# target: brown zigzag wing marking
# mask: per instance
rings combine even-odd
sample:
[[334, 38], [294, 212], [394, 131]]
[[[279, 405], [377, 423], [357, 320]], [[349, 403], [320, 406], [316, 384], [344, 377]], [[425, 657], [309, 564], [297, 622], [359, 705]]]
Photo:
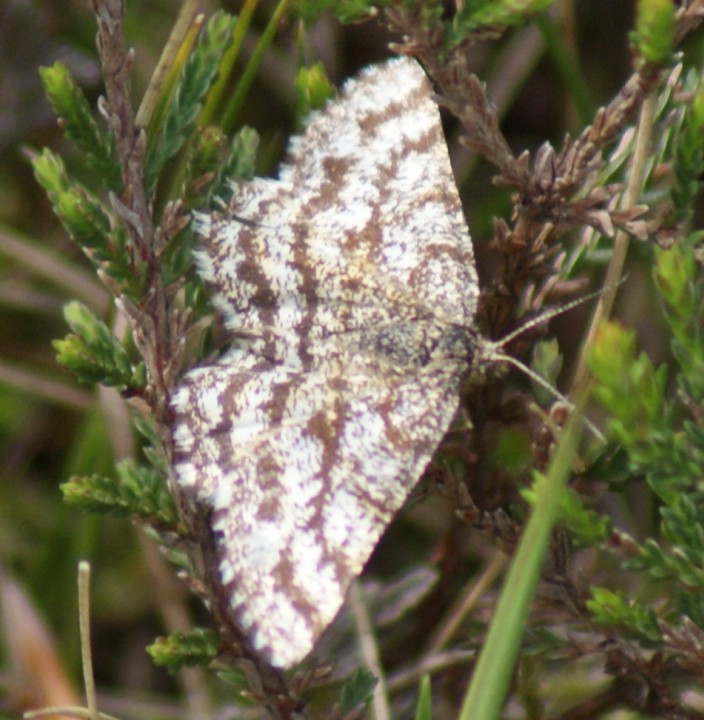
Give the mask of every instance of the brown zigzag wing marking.
[[173, 399], [176, 477], [185, 492], [212, 509], [221, 582], [238, 625], [273, 665], [287, 667], [305, 657], [338, 610], [351, 581], [361, 570], [386, 526], [405, 500], [446, 431], [456, 409], [458, 389], [478, 341], [472, 327], [478, 292], [471, 248], [430, 88], [418, 64], [405, 58], [366, 71], [308, 123], [304, 135], [294, 140], [280, 179], [237, 184], [226, 214], [199, 217], [200, 247], [196, 255], [198, 269], [212, 291], [214, 304], [240, 342], [215, 364], [188, 372]]
[[[267, 338], [260, 348], [268, 357], [286, 358], [288, 362], [300, 362], [321, 337], [364, 327], [389, 317], [421, 307], [450, 322], [470, 325], [474, 316], [478, 292], [472, 249], [429, 84], [416, 61], [401, 59], [370, 69], [344, 87], [340, 97], [310, 119], [303, 136], [293, 139], [289, 164], [283, 165], [279, 179], [236, 183], [234, 196], [225, 213], [200, 217], [201, 244], [196, 256], [200, 272], [212, 290], [214, 302], [233, 330]], [[256, 224], [233, 221], [232, 216], [246, 218]], [[289, 330], [297, 341], [291, 344]]]
[[466, 368], [466, 348], [455, 357], [431, 358], [425, 367], [379, 368], [386, 363], [349, 363], [338, 374], [302, 373], [251, 358], [235, 363], [230, 355], [214, 366], [189, 373], [174, 400], [180, 430], [176, 435], [176, 469], [182, 485], [190, 484], [214, 510], [213, 520], [221, 578], [237, 623], [272, 664], [286, 667], [302, 659], [339, 610], [351, 580], [358, 574], [396, 511], [400, 508], [439, 443], [456, 410], [459, 384]]

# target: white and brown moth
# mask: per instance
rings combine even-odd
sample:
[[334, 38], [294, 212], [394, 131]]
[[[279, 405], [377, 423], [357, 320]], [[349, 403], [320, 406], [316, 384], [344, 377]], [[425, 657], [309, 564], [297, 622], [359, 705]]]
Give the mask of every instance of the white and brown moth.
[[305, 657], [339, 610], [351, 581], [359, 574], [388, 524], [420, 477], [456, 413], [460, 386], [481, 343], [473, 326], [479, 290], [472, 249], [431, 89], [421, 67], [412, 59], [399, 59], [368, 69], [345, 86], [339, 96], [311, 118], [302, 136], [294, 138], [279, 178], [237, 182], [225, 212], [198, 216], [196, 265], [232, 335], [232, 348], [214, 364], [187, 372], [173, 398], [176, 478], [181, 490], [211, 511], [220, 583], [235, 623], [272, 665], [287, 668]]

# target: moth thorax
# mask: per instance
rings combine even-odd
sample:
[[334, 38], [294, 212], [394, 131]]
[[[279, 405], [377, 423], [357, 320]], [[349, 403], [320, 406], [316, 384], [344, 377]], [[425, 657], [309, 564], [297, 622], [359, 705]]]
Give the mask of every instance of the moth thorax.
[[371, 329], [365, 333], [365, 342], [380, 360], [386, 360], [401, 367], [423, 367], [442, 360], [464, 361], [469, 364], [474, 353], [477, 340], [475, 333], [470, 329], [445, 323], [434, 318], [426, 320], [417, 319], [390, 324]]

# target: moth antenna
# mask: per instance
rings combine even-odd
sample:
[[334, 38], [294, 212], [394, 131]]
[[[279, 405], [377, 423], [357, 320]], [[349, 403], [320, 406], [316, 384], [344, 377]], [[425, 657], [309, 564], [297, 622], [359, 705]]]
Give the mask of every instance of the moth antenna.
[[[547, 391], [557, 399], [565, 403], [570, 410], [574, 409], [574, 404], [562, 393], [538, 373], [521, 361], [507, 354], [494, 351], [487, 356], [493, 361], [500, 362], [505, 362], [515, 367]], [[600, 441], [605, 443], [606, 439], [600, 431], [586, 416], [583, 420], [586, 426], [595, 437]]]
[[571, 310], [593, 299], [602, 295], [609, 290], [620, 285], [625, 281], [626, 277], [624, 277], [615, 284], [589, 293], [581, 297], [575, 299], [562, 306], [548, 309], [536, 317], [529, 320], [499, 340], [492, 343], [497, 347], [503, 348], [512, 341], [527, 331]]
[[[557, 399], [565, 403], [571, 410], [574, 406], [572, 402], [562, 393], [545, 379], [521, 361], [503, 352], [504, 348], [513, 340], [527, 331], [599, 296], [614, 286], [608, 286], [571, 301], [564, 305], [546, 310], [536, 317], [526, 322], [499, 340], [487, 343], [486, 347], [487, 359], [500, 362], [505, 362], [518, 369]], [[601, 442], [605, 442], [605, 437], [593, 423], [585, 417], [583, 421], [592, 434]], [[615, 286], [619, 285], [627, 279], [623, 277]]]

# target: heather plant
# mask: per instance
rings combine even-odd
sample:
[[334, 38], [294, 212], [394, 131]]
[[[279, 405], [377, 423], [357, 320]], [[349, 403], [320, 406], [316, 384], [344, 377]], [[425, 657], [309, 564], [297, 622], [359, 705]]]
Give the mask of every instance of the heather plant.
[[[704, 503], [704, 358], [701, 233], [697, 228], [704, 145], [704, 115], [700, 47], [704, 3], [638, 0], [629, 40], [631, 70], [606, 104], [595, 109], [588, 83], [557, 29], [556, 3], [536, 0], [461, 3], [451, 13], [443, 3], [411, 0], [277, 3], [256, 36], [255, 3], [245, 3], [236, 17], [219, 10], [205, 19], [186, 1], [137, 109], [130, 80], [141, 56], [131, 49], [121, 1], [93, 0], [103, 89], [94, 104], [60, 62], [41, 69], [43, 86], [72, 150], [66, 157], [48, 148], [27, 151], [37, 179], [68, 236], [84, 254], [111, 301], [101, 305], [78, 293], [62, 310], [70, 333], [54, 343], [58, 361], [82, 383], [114, 388], [126, 403], [138, 441], [131, 457], [68, 477], [60, 487], [71, 510], [127, 518], [145, 530], [201, 605], [190, 605], [199, 622], [173, 623], [174, 632], [148, 645], [153, 662], [183, 676], [191, 715], [205, 712], [194, 696], [206, 692], [212, 704], [236, 703], [232, 717], [324, 718], [459, 717], [597, 718], [625, 709], [634, 717], [701, 717], [704, 713], [702, 686]], [[365, 573], [316, 658], [285, 674], [231, 641], [208, 571], [208, 533], [188, 515], [172, 479], [171, 397], [184, 371], [215, 356], [228, 339], [192, 266], [194, 212], [214, 211], [230, 198], [230, 180], [269, 171], [280, 145], [243, 124], [280, 26], [295, 26], [299, 52], [294, 89], [297, 122], [334, 94], [323, 67], [303, 51], [306, 36], [320, 23], [380, 23], [389, 34], [391, 52], [415, 57], [423, 64], [446, 116], [453, 155], [462, 145], [474, 154], [456, 167], [470, 174], [477, 157], [496, 190], [480, 199], [456, 173], [481, 261], [482, 292], [478, 322], [486, 338], [499, 339], [525, 325], [504, 350], [556, 385], [564, 359], [542, 323], [529, 320], [601, 287], [592, 317], [571, 340], [571, 380], [561, 383], [568, 405], [504, 365], [469, 380], [462, 396], [462, 415], [439, 450], [406, 511], [393, 525]], [[538, 28], [570, 98], [577, 129], [561, 138], [518, 150], [503, 132], [501, 114], [471, 59], [531, 22]], [[634, 322], [610, 320], [617, 295], [631, 294]], [[643, 329], [662, 338], [660, 358], [650, 359]], [[214, 670], [221, 682], [213, 686], [195, 667]], [[624, 277], [627, 257], [643, 290]], [[245, 38], [258, 38], [245, 54]]]

